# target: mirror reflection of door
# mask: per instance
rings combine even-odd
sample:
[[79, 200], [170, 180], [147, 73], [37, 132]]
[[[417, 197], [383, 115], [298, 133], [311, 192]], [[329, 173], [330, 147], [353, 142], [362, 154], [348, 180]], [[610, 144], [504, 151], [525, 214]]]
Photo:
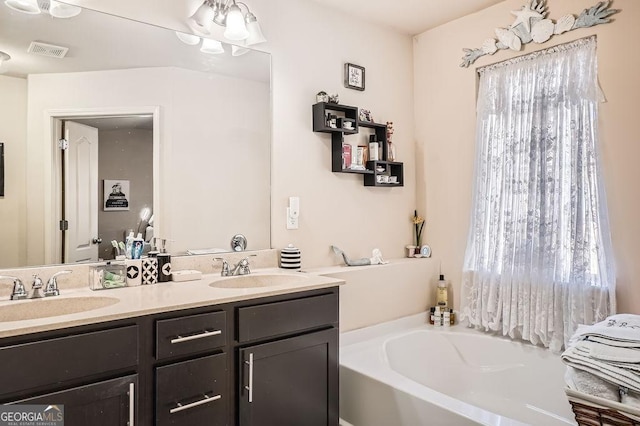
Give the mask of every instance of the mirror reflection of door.
[[64, 262], [85, 262], [98, 260], [98, 152], [98, 129], [71, 121], [63, 121], [63, 129], [68, 146], [63, 156], [64, 187], [63, 192], [63, 216], [66, 221], [67, 229], [64, 233], [63, 244]]
[[[140, 212], [146, 209], [151, 215], [153, 207], [153, 116], [131, 115], [114, 117], [78, 117], [63, 120], [63, 134], [68, 142], [68, 148], [64, 151], [60, 172], [63, 177], [62, 194], [62, 217], [66, 222], [66, 230], [62, 230], [61, 246], [62, 262], [85, 262], [114, 259], [115, 255], [111, 241], [124, 241], [124, 236], [130, 231], [145, 233], [148, 229], [148, 215], [146, 221], [140, 220]], [[127, 194], [130, 208], [124, 211], [110, 211], [103, 208], [105, 194], [102, 183], [106, 180], [125, 180], [129, 182], [131, 194]]]

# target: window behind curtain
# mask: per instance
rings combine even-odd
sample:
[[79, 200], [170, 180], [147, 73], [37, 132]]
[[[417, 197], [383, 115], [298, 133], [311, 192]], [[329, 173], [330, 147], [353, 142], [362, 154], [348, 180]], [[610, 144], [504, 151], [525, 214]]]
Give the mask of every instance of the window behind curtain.
[[615, 311], [615, 280], [607, 211], [598, 151], [598, 87], [595, 37], [590, 37], [480, 70], [477, 122], [475, 186], [471, 221], [463, 275], [463, 316], [471, 325], [560, 350], [579, 324], [599, 321]]

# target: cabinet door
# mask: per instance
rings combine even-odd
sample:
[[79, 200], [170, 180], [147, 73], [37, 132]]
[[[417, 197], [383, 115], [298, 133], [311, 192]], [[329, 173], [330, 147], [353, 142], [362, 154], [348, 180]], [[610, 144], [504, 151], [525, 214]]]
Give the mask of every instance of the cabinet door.
[[334, 426], [338, 424], [338, 355], [337, 350], [338, 330], [334, 328], [322, 331], [244, 348], [239, 350], [239, 362], [241, 373], [239, 396], [239, 425], [244, 426], [301, 426]]
[[135, 408], [137, 381], [137, 374], [124, 377], [105, 381], [14, 402], [14, 404], [31, 404], [64, 405], [64, 426], [135, 426]]

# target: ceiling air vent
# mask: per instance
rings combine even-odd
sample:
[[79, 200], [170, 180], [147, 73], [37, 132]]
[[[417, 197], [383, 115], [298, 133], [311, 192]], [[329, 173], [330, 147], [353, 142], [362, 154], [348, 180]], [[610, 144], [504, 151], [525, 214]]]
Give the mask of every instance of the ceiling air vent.
[[29, 45], [28, 52], [31, 53], [51, 57], [60, 58], [64, 58], [69, 49], [70, 48], [48, 44], [36, 41], [34, 41]]
[[41, 11], [48, 12], [50, 7], [50, 0], [38, 0], [37, 2], [39, 7]]

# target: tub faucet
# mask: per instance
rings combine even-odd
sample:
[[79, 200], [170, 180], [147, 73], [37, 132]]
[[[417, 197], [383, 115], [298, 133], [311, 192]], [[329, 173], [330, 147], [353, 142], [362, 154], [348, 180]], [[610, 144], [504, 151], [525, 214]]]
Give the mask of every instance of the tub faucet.
[[51, 276], [46, 285], [44, 292], [44, 296], [47, 297], [54, 296], [58, 296], [60, 293], [57, 282], [57, 277], [61, 275], [73, 273], [71, 270], [63, 270], [58, 272]]
[[13, 280], [13, 288], [12, 293], [9, 300], [17, 300], [26, 299], [28, 295], [24, 286], [21, 280], [17, 277], [11, 276], [0, 275], [0, 280]]

